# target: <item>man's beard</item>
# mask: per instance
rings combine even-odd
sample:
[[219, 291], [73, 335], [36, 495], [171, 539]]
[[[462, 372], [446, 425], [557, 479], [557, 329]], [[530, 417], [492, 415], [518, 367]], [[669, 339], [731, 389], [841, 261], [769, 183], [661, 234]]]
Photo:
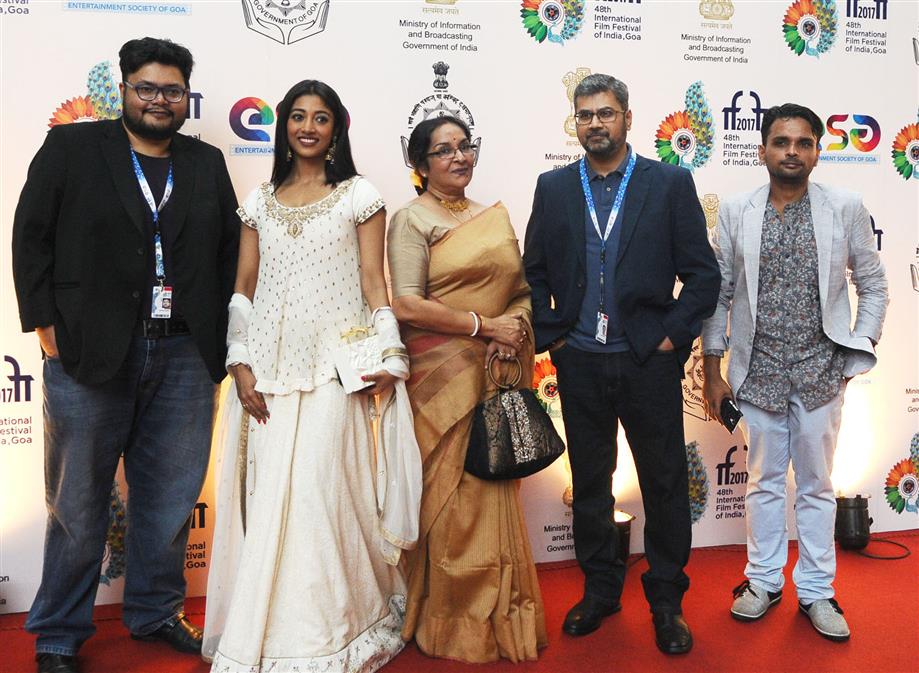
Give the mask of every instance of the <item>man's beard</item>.
[[811, 171], [802, 171], [790, 174], [779, 169], [773, 170], [767, 166], [767, 171], [770, 175], [771, 178], [780, 183], [791, 186], [801, 185], [807, 183]]
[[[585, 150], [589, 155], [597, 157], [599, 159], [605, 159], [613, 156], [619, 148], [610, 135], [601, 133], [593, 136], [588, 136], [583, 146]], [[608, 141], [600, 145], [591, 146], [591, 139], [598, 138]]]
[[186, 115], [180, 116], [171, 111], [173, 116], [169, 124], [164, 126], [156, 125], [151, 125], [144, 122], [142, 113], [136, 119], [126, 108], [122, 118], [125, 126], [129, 131], [142, 138], [153, 141], [166, 140], [172, 138], [184, 124], [186, 120]]

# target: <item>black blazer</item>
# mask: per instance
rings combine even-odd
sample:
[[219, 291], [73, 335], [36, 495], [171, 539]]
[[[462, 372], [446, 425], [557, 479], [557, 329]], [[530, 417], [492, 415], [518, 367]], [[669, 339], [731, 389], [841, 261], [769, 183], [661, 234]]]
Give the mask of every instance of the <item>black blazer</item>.
[[[638, 156], [624, 202], [613, 294], [630, 348], [641, 363], [652, 354], [664, 337], [669, 337], [683, 363], [688, 358], [694, 338], [700, 334], [702, 321], [713, 314], [720, 289], [720, 270], [707, 238], [705, 220], [690, 171]], [[586, 277], [585, 206], [577, 161], [539, 176], [525, 239], [524, 265], [531, 291], [537, 353], [546, 350], [553, 341], [565, 336], [576, 323], [584, 297]], [[675, 278], [684, 284], [678, 299], [673, 298]]]
[[[100, 383], [112, 378], [124, 362], [146, 292], [149, 249], [127, 134], [120, 119], [53, 127], [33, 160], [15, 214], [12, 242], [14, 278], [23, 332], [53, 324], [63, 368], [80, 383]], [[177, 230], [172, 248], [175, 295], [214, 382], [224, 379], [227, 306], [233, 290], [239, 239], [237, 202], [222, 153], [215, 147], [184, 135], [176, 135], [171, 146], [175, 184], [170, 203]]]

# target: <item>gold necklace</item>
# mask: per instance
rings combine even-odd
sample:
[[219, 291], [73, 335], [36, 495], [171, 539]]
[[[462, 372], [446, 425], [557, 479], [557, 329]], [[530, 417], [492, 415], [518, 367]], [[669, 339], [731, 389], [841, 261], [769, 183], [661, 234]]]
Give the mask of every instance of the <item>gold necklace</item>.
[[451, 201], [449, 200], [438, 198], [438, 200], [441, 206], [452, 214], [455, 213], [459, 213], [469, 209], [469, 201], [467, 198], [463, 198]]

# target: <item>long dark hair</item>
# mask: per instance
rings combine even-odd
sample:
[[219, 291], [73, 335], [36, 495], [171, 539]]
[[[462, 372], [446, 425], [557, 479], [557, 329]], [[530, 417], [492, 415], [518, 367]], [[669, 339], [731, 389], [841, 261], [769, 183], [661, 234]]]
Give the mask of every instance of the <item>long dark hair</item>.
[[420, 175], [419, 169], [428, 169], [428, 159], [427, 155], [430, 145], [430, 139], [436, 129], [446, 124], [452, 124], [460, 128], [464, 133], [467, 140], [471, 140], [471, 133], [467, 124], [458, 118], [450, 116], [442, 116], [421, 121], [412, 131], [407, 148], [408, 159], [416, 171], [422, 183], [421, 187], [415, 187], [417, 194], [422, 194], [427, 188], [427, 178]]
[[333, 161], [325, 161], [326, 183], [333, 186], [357, 174], [351, 152], [348, 130], [350, 119], [347, 111], [336, 92], [325, 83], [317, 80], [303, 80], [292, 87], [277, 106], [274, 151], [274, 160], [271, 177], [271, 182], [275, 189], [279, 188], [291, 171], [292, 163], [287, 157], [290, 147], [287, 136], [286, 125], [294, 103], [300, 97], [306, 95], [316, 95], [330, 108], [334, 121], [332, 141], [334, 147]]

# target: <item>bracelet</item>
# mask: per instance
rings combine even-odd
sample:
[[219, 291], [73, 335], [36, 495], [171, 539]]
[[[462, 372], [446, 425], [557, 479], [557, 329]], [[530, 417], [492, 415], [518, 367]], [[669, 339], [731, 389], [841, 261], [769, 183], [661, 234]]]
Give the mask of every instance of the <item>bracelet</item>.
[[472, 337], [476, 337], [480, 331], [481, 325], [481, 320], [477, 313], [473, 311], [469, 311], [470, 315], [474, 318], [474, 328], [470, 336]]

